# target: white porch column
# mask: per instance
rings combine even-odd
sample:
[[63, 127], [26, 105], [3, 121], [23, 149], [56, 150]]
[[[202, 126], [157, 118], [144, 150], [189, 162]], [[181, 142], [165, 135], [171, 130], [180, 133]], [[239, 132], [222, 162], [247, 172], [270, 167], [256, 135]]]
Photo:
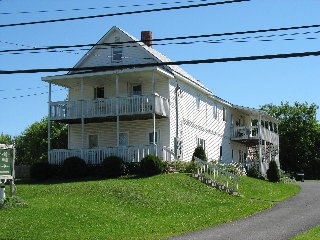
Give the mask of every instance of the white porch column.
[[119, 147], [120, 143], [120, 137], [119, 139], [120, 131], [120, 127], [119, 110], [119, 106], [120, 108], [119, 103], [119, 77], [120, 76], [116, 75], [116, 95], [117, 99], [116, 106], [117, 119], [116, 124], [116, 135], [117, 147]]
[[51, 160], [50, 158], [51, 144], [51, 82], [49, 82], [49, 86], [48, 103], [48, 161], [50, 164]]
[[84, 130], [84, 91], [83, 80], [83, 76], [81, 79], [81, 84], [80, 88], [81, 94], [81, 134], [82, 144], [81, 153], [81, 157], [83, 160], [83, 154], [84, 156], [83, 151], [85, 146], [85, 142], [84, 135], [85, 137]]
[[[153, 143], [155, 146], [155, 151], [156, 149], [155, 155], [158, 156], [158, 152], [156, 151], [158, 151], [156, 141], [156, 128], [155, 123], [156, 125], [155, 109], [153, 109]], [[155, 96], [155, 70], [153, 70], [152, 73], [152, 91], [153, 95]], [[156, 104], [155, 101], [154, 101], [154, 105]], [[154, 100], [155, 100], [155, 98], [154, 96]], [[158, 138], [159, 140], [159, 135]]]

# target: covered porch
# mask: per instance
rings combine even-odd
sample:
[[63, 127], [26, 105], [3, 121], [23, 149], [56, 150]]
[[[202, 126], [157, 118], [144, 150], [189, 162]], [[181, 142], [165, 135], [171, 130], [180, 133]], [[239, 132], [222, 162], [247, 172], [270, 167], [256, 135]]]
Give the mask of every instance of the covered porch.
[[265, 175], [271, 160], [275, 160], [280, 168], [279, 157], [279, 143], [278, 124], [278, 120], [274, 118], [264, 111], [240, 106], [234, 106], [234, 111], [233, 113], [234, 119], [231, 125], [231, 139], [232, 141], [245, 147], [246, 151], [243, 151], [241, 157], [239, 157], [239, 161], [248, 169], [252, 167], [258, 167], [263, 176]]
[[121, 158], [126, 162], [140, 162], [142, 158], [149, 154], [157, 155], [157, 149], [156, 145], [141, 145], [137, 146], [131, 146], [109, 147], [100, 148], [82, 149], [54, 149], [49, 151], [49, 156], [48, 156], [50, 164], [59, 165], [63, 164], [64, 160], [70, 157], [78, 157], [84, 160], [88, 164], [93, 165], [97, 165], [101, 164], [103, 160], [107, 157], [112, 156], [117, 156]]

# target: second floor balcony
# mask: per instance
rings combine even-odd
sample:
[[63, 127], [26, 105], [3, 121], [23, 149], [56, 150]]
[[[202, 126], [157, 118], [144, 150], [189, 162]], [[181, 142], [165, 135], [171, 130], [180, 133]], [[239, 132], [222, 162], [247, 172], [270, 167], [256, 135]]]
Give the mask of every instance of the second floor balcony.
[[139, 117], [150, 117], [155, 114], [159, 117], [169, 117], [169, 100], [156, 94], [152, 94], [150, 95], [144, 95], [124, 97], [116, 97], [92, 99], [69, 101], [50, 102], [50, 120], [69, 122], [75, 122], [83, 118], [86, 119], [99, 119], [104, 118], [104, 120], [113, 119], [117, 116], [124, 117], [131, 117], [135, 116], [137, 120]]
[[265, 140], [269, 142], [274, 144], [278, 144], [279, 142], [279, 135], [275, 132], [268, 129], [262, 126], [240, 126], [238, 127], [232, 127], [231, 130], [231, 140], [235, 141], [244, 142], [250, 142], [248, 141], [254, 142], [260, 139]]

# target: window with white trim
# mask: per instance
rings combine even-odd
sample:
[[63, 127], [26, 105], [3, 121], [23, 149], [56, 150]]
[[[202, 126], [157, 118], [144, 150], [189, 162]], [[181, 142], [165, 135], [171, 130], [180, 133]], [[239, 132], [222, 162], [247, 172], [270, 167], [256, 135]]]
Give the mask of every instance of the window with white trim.
[[[123, 54], [122, 50], [122, 46], [119, 44], [120, 45], [116, 45], [112, 47], [112, 62], [117, 63], [121, 62], [122, 60], [122, 54]], [[120, 41], [120, 37], [115, 37], [115, 43], [121, 42]]]
[[104, 87], [98, 87], [94, 88], [94, 99], [100, 98], [104, 98]]
[[[148, 134], [148, 143], [151, 144], [157, 144], [159, 141], [160, 133], [158, 129], [157, 131], [156, 129], [155, 134], [154, 136], [154, 131], [149, 131]], [[155, 143], [154, 141], [155, 139]]]
[[98, 135], [94, 134], [88, 136], [89, 144], [89, 148], [93, 148], [98, 147]]
[[198, 109], [199, 111], [200, 107], [200, 96], [198, 95], [196, 95], [196, 109]]
[[128, 146], [129, 144], [129, 133], [127, 132], [120, 132], [119, 135], [119, 146]]
[[212, 107], [213, 111], [213, 118], [216, 119], [218, 118], [218, 115], [217, 104], [213, 104], [213, 109]]
[[132, 95], [142, 95], [142, 84], [132, 84]]
[[223, 106], [223, 121], [226, 121], [227, 117], [226, 114], [227, 116], [226, 110], [225, 106], [224, 108]]

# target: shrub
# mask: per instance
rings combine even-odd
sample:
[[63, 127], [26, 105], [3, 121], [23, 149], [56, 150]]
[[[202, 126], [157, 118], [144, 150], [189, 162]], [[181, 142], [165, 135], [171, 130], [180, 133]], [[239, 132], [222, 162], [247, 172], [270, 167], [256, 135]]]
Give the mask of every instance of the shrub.
[[205, 151], [202, 146], [199, 146], [195, 148], [192, 158], [193, 162], [195, 160], [195, 156], [196, 157], [204, 161], [207, 161], [207, 157], [206, 156]]
[[141, 162], [141, 174], [145, 176], [151, 176], [159, 174], [163, 172], [164, 170], [164, 165], [162, 161], [156, 156], [152, 155], [148, 155], [142, 159]]
[[186, 173], [196, 173], [197, 171], [196, 165], [194, 161], [189, 161], [191, 162], [188, 162], [186, 167], [185, 170]]
[[280, 180], [280, 175], [279, 170], [277, 164], [273, 159], [272, 161], [270, 161], [269, 165], [269, 169], [267, 171], [267, 177], [270, 182], [279, 182]]
[[62, 169], [63, 176], [66, 178], [79, 178], [86, 177], [88, 174], [88, 169], [87, 165], [84, 160], [78, 157], [68, 157], [64, 162]]
[[51, 166], [48, 162], [39, 162], [32, 164], [30, 168], [30, 177], [33, 179], [38, 181], [45, 180], [51, 177], [53, 173], [53, 170]]
[[248, 169], [250, 170], [247, 170], [247, 176], [250, 177], [258, 179], [264, 179], [262, 175], [257, 166], [253, 166]]
[[140, 173], [141, 168], [140, 163], [141, 162], [126, 162], [125, 165], [125, 174], [130, 175], [139, 175]]
[[116, 178], [120, 176], [124, 173], [125, 167], [124, 161], [119, 157], [115, 156], [110, 156], [106, 158], [105, 158], [102, 163], [102, 174], [104, 177], [111, 178]]

